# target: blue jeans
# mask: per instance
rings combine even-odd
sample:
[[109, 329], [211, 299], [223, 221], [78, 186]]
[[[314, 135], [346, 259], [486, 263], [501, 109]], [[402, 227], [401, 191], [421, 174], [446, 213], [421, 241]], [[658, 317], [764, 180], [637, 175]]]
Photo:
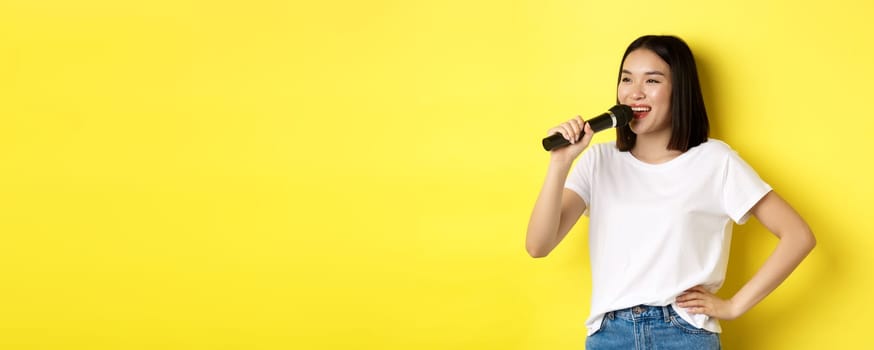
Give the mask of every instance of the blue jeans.
[[684, 320], [669, 306], [641, 306], [610, 312], [605, 315], [600, 329], [586, 339], [586, 350], [610, 350], [614, 349], [629, 350], [641, 350], [694, 349], [717, 350], [721, 348], [718, 334], [692, 326]]

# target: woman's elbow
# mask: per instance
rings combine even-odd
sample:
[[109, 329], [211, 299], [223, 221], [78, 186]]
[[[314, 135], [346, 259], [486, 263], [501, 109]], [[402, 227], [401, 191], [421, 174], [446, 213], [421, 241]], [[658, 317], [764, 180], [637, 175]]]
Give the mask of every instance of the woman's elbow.
[[812, 251], [817, 244], [817, 240], [809, 226], [807, 229], [806, 227], [805, 233], [802, 237], [802, 241], [808, 251]]
[[529, 255], [533, 258], [541, 258], [545, 257], [549, 254], [550, 250], [545, 247], [539, 246], [529, 243], [526, 244], [526, 249]]
[[795, 243], [799, 250], [804, 250], [805, 255], [814, 249], [817, 243], [816, 239], [812, 231], [806, 224], [803, 228], [799, 228], [796, 232], [798, 233], [791, 235], [792, 239]]

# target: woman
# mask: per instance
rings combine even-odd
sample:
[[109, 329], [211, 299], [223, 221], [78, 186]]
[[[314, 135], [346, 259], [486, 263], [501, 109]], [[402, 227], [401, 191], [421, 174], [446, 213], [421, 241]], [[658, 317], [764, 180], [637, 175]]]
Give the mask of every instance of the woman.
[[[594, 132], [579, 116], [549, 130], [548, 134], [559, 133], [572, 144], [563, 148], [553, 149], [545, 182], [530, 217], [525, 246], [532, 257], [544, 257], [559, 244], [583, 213], [589, 215], [589, 236], [593, 286], [586, 349], [720, 349], [718, 320], [734, 319], [744, 314], [781, 284], [812, 249], [816, 241], [806, 222], [725, 143], [708, 137], [709, 126], [692, 52], [681, 39], [671, 36], [642, 36], [630, 44], [623, 57], [618, 78], [617, 102], [633, 107], [634, 117], [628, 125], [617, 129], [617, 142], [594, 145], [571, 170], [572, 162], [586, 149]], [[724, 282], [733, 222], [743, 224], [751, 214], [780, 239], [774, 252], [755, 274], [731, 299], [722, 299], [714, 294]]]

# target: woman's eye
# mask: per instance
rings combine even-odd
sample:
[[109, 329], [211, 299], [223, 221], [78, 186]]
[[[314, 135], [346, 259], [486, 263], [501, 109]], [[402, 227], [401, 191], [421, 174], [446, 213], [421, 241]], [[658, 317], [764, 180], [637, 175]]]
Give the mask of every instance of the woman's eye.
[[654, 79], [649, 79], [648, 78], [647, 83], [661, 83], [658, 80]]
[[631, 79], [627, 77], [623, 77], [622, 79], [621, 77], [621, 82], [631, 82]]

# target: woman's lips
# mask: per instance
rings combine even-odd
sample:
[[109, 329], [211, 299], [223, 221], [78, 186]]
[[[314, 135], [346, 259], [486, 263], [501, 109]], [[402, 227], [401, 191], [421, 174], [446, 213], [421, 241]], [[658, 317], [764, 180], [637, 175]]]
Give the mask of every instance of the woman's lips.
[[632, 106], [631, 108], [633, 112], [634, 119], [642, 119], [646, 117], [651, 110], [651, 107], [647, 106]]

